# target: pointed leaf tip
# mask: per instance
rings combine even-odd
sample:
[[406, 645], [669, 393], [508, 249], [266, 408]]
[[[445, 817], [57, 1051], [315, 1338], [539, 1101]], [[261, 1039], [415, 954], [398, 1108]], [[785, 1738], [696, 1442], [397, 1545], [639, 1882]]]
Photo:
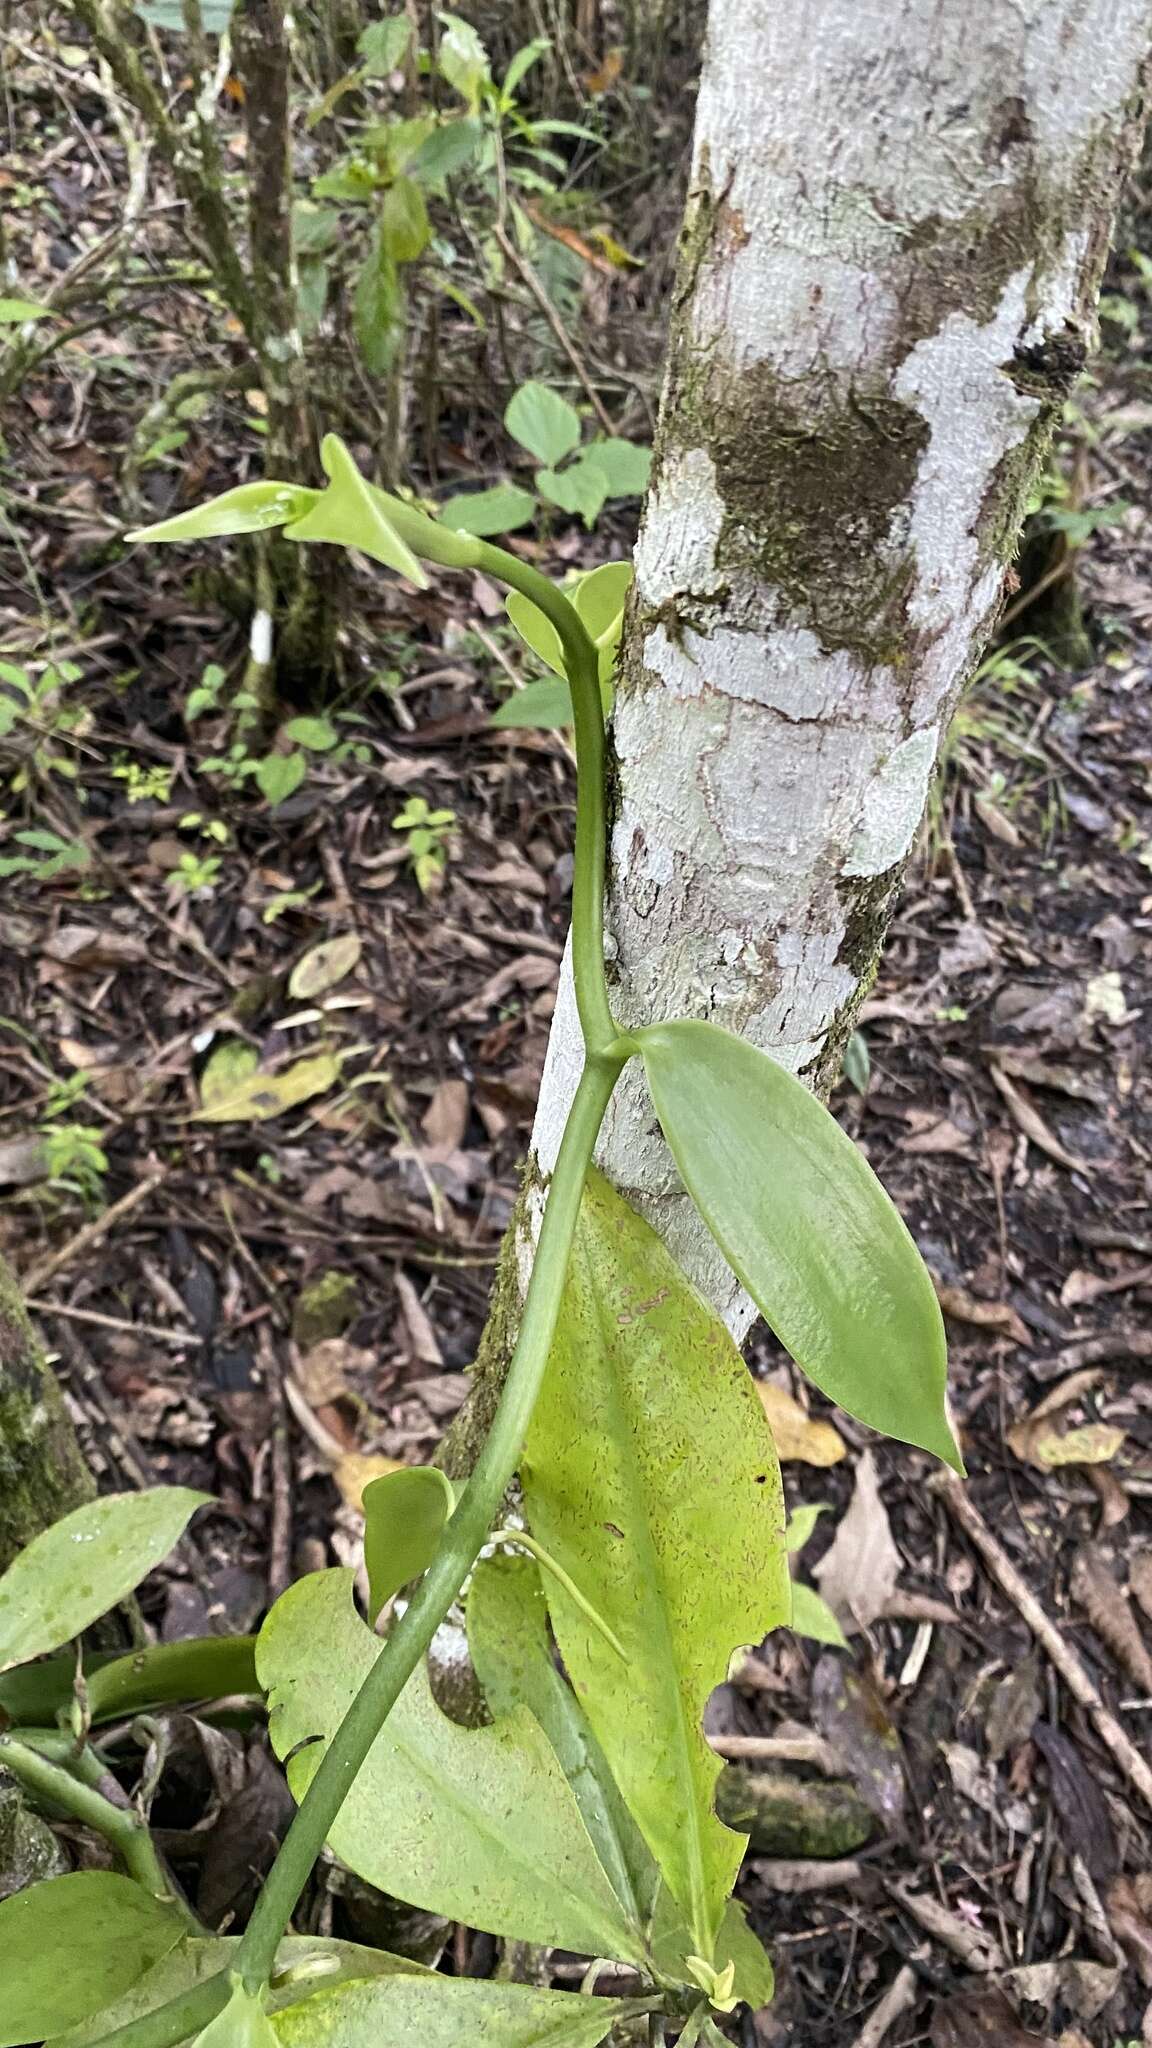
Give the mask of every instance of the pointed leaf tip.
[[267, 479], [237, 487], [174, 517], [128, 532], [124, 537], [127, 542], [182, 542], [279, 528], [304, 516], [322, 493], [286, 482]]
[[900, 1441], [918, 1446], [964, 1471], [946, 1406], [946, 1335], [932, 1283], [911, 1235], [863, 1155], [813, 1094], [767, 1053], [709, 1022], [681, 1019], [637, 1032], [654, 1106], [681, 1176], [727, 1260], [786, 1349], [818, 1388], [856, 1418]]

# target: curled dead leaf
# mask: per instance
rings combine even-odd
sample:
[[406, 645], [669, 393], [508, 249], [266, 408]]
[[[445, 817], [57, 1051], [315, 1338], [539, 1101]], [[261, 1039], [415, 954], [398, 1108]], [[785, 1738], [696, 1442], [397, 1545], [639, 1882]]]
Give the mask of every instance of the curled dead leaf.
[[983, 1301], [959, 1286], [942, 1282], [933, 1275], [933, 1284], [940, 1307], [946, 1315], [975, 1326], [999, 1330], [1017, 1344], [1030, 1346], [1032, 1342], [1030, 1333], [1017, 1312], [1009, 1303]]
[[846, 1454], [846, 1446], [833, 1425], [825, 1420], [811, 1417], [787, 1390], [770, 1382], [757, 1382], [757, 1391], [767, 1417], [780, 1462], [794, 1461], [825, 1469], [841, 1461]]
[[1152, 1699], [1152, 1658], [1145, 1643], [1125, 1589], [1118, 1584], [1104, 1555], [1096, 1545], [1084, 1544], [1076, 1554], [1071, 1577], [1072, 1595], [1086, 1612], [1094, 1630], [1146, 1696]]
[[883, 1612], [902, 1570], [902, 1558], [892, 1538], [888, 1515], [881, 1498], [875, 1462], [870, 1452], [864, 1452], [858, 1461], [853, 1498], [838, 1527], [832, 1546], [815, 1570], [822, 1595], [848, 1633], [865, 1628]]
[[345, 979], [358, 963], [362, 952], [362, 941], [358, 934], [348, 933], [318, 944], [307, 951], [293, 969], [289, 979], [288, 990], [294, 1000], [312, 1000]]

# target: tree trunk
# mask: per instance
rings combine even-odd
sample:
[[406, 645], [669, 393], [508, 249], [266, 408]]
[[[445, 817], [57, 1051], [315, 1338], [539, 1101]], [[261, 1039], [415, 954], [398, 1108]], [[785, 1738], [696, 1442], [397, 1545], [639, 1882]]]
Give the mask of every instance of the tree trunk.
[[[244, 93], [247, 135], [249, 258], [253, 312], [251, 339], [258, 360], [266, 407], [266, 466], [268, 475], [320, 483], [316, 433], [297, 312], [297, 277], [292, 220], [290, 101], [290, 55], [285, 0], [245, 0], [235, 22], [235, 62]], [[274, 666], [277, 683], [289, 697], [302, 702], [323, 701], [334, 674], [339, 556], [320, 563], [310, 550], [271, 538], [267, 549], [276, 608]]]
[[[1140, 137], [1140, 86], [1152, 34], [1151, 0], [920, 0], [812, 0], [804, 7], [712, 0], [653, 481], [639, 542], [614, 723], [614, 787], [608, 917], [617, 1013], [624, 1024], [683, 1014], [712, 1018], [750, 1038], [827, 1094], [875, 964], [950, 716], [996, 616], [1029, 489], [1063, 399], [1084, 363], [1116, 199]], [[684, 1193], [657, 1128], [637, 1062], [629, 1066], [610, 1111], [598, 1160], [741, 1335], [753, 1311]], [[567, 971], [554, 1022], [534, 1139], [535, 1169], [550, 1170], [580, 1059], [579, 1034]], [[485, 1347], [478, 1421], [501, 1371], [515, 1280], [509, 1269]]]
[[57, 1383], [36, 1342], [14, 1278], [4, 1261], [0, 1261], [0, 1573], [30, 1540], [59, 1517], [94, 1497], [95, 1487], [80, 1450]]

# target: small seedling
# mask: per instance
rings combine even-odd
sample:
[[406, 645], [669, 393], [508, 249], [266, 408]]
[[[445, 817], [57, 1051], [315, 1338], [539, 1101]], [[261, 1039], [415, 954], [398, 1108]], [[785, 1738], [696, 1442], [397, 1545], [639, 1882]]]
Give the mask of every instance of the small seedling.
[[392, 819], [392, 829], [407, 835], [407, 851], [418, 886], [424, 895], [432, 895], [440, 885], [448, 862], [448, 838], [455, 821], [455, 812], [449, 809], [431, 810], [424, 798], [417, 796], [409, 799], [403, 809]]

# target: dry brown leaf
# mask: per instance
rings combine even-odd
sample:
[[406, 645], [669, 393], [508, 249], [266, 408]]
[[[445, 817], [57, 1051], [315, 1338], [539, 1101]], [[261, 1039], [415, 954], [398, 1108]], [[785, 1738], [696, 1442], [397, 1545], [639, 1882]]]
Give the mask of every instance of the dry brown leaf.
[[422, 1128], [426, 1142], [421, 1148], [421, 1154], [428, 1163], [441, 1163], [462, 1147], [467, 1128], [469, 1113], [469, 1091], [466, 1081], [449, 1077], [438, 1083], [422, 1120]]
[[309, 1403], [315, 1408], [327, 1407], [347, 1394], [349, 1374], [369, 1368], [373, 1361], [373, 1353], [352, 1344], [345, 1338], [338, 1336], [322, 1340], [300, 1353], [295, 1368], [295, 1376]]
[[71, 925], [63, 926], [45, 942], [42, 952], [45, 957], [63, 966], [82, 971], [117, 968], [141, 963], [149, 957], [147, 946], [141, 940], [114, 930]]
[[1050, 2036], [1041, 2037], [1023, 2029], [1018, 2023], [1012, 2007], [1002, 1991], [991, 1989], [986, 1991], [960, 1993], [938, 2003], [933, 2014], [929, 2038], [933, 2048], [1059, 2048]]
[[1084, 1609], [1097, 1634], [1147, 1697], [1152, 1698], [1152, 1658], [1144, 1641], [1125, 1590], [1116, 1581], [1102, 1552], [1095, 1545], [1085, 1544], [1077, 1553], [1071, 1576], [1072, 1595]]
[[876, 1688], [842, 1656], [827, 1650], [821, 1654], [812, 1673], [810, 1707], [813, 1724], [835, 1754], [863, 1800], [890, 1832], [902, 1832], [906, 1797], [906, 1768], [899, 1735]]
[[1152, 1987], [1152, 1926], [1139, 1884], [1130, 1877], [1122, 1875], [1113, 1879], [1104, 1900], [1111, 1929], [1137, 1970], [1145, 1990]]
[[933, 1275], [933, 1283], [938, 1301], [945, 1314], [978, 1327], [990, 1328], [1003, 1333], [1020, 1345], [1031, 1346], [1031, 1334], [1015, 1309], [1008, 1303], [999, 1303], [980, 1300], [962, 1287], [942, 1282]]
[[0, 1141], [0, 1185], [15, 1186], [30, 1186], [47, 1178], [47, 1154], [45, 1140], [41, 1135], [34, 1133]]
[[1002, 1068], [994, 1064], [990, 1068], [991, 1076], [1018, 1126], [1033, 1144], [1062, 1166], [1071, 1171], [1087, 1173], [1092, 1170], [1092, 1162], [1080, 1158], [1070, 1152], [1050, 1130], [1039, 1113], [1015, 1085]]
[[865, 1451], [858, 1461], [852, 1500], [836, 1531], [834, 1542], [814, 1572], [822, 1595], [847, 1632], [865, 1628], [882, 1613], [895, 1588], [903, 1562], [891, 1534], [888, 1516], [880, 1494], [875, 1462], [871, 1452]]
[[1127, 1518], [1131, 1504], [1125, 1489], [1107, 1465], [1090, 1465], [1084, 1466], [1084, 1477], [1098, 1497], [1101, 1509], [1100, 1529], [1105, 1531], [1118, 1526]]
[[430, 1319], [412, 1282], [402, 1269], [397, 1268], [394, 1279], [406, 1334], [410, 1356], [417, 1362], [439, 1368], [443, 1366], [443, 1356]]
[[357, 1512], [362, 1512], [362, 1495], [365, 1487], [373, 1480], [401, 1469], [403, 1462], [378, 1453], [345, 1452], [334, 1466], [333, 1476], [345, 1505]]
[[[1053, 2010], [1060, 1999], [1080, 2019], [1089, 2022], [1095, 2019], [1115, 1993], [1121, 1974], [1118, 1967], [1086, 1959], [1067, 1957], [1061, 1959], [1020, 1966], [1004, 1972], [1000, 1981], [1023, 2001]], [[1009, 2036], [1010, 2048], [1016, 2048]]]
[[1152, 1551], [1140, 1551], [1129, 1563], [1129, 1581], [1131, 1593], [1146, 1616], [1152, 1620]]
[[794, 1461], [825, 1469], [841, 1461], [846, 1454], [846, 1446], [833, 1425], [825, 1420], [811, 1417], [787, 1390], [770, 1382], [757, 1382], [757, 1388], [781, 1462]]
[[911, 1135], [899, 1140], [897, 1150], [915, 1156], [953, 1155], [971, 1156], [971, 1142], [969, 1136], [947, 1117], [939, 1117], [929, 1111], [919, 1129], [914, 1126]]
[[1043, 1471], [1067, 1465], [1104, 1465], [1116, 1456], [1125, 1441], [1125, 1431], [1118, 1426], [1094, 1421], [1075, 1427], [1062, 1427], [1059, 1418], [1072, 1407], [1105, 1376], [1098, 1367], [1073, 1373], [1056, 1385], [1027, 1416], [1016, 1422], [1007, 1432], [1007, 1441], [1017, 1457]]
[[1128, 1267], [1121, 1273], [1105, 1278], [1082, 1269], [1074, 1269], [1063, 1285], [1060, 1296], [1061, 1304], [1066, 1307], [1090, 1303], [1098, 1298], [1148, 1284], [1152, 1279], [1152, 1264]]
[[296, 964], [289, 977], [288, 990], [293, 999], [310, 1001], [342, 981], [356, 967], [362, 952], [362, 940], [356, 933], [348, 933], [323, 942], [309, 949]]

